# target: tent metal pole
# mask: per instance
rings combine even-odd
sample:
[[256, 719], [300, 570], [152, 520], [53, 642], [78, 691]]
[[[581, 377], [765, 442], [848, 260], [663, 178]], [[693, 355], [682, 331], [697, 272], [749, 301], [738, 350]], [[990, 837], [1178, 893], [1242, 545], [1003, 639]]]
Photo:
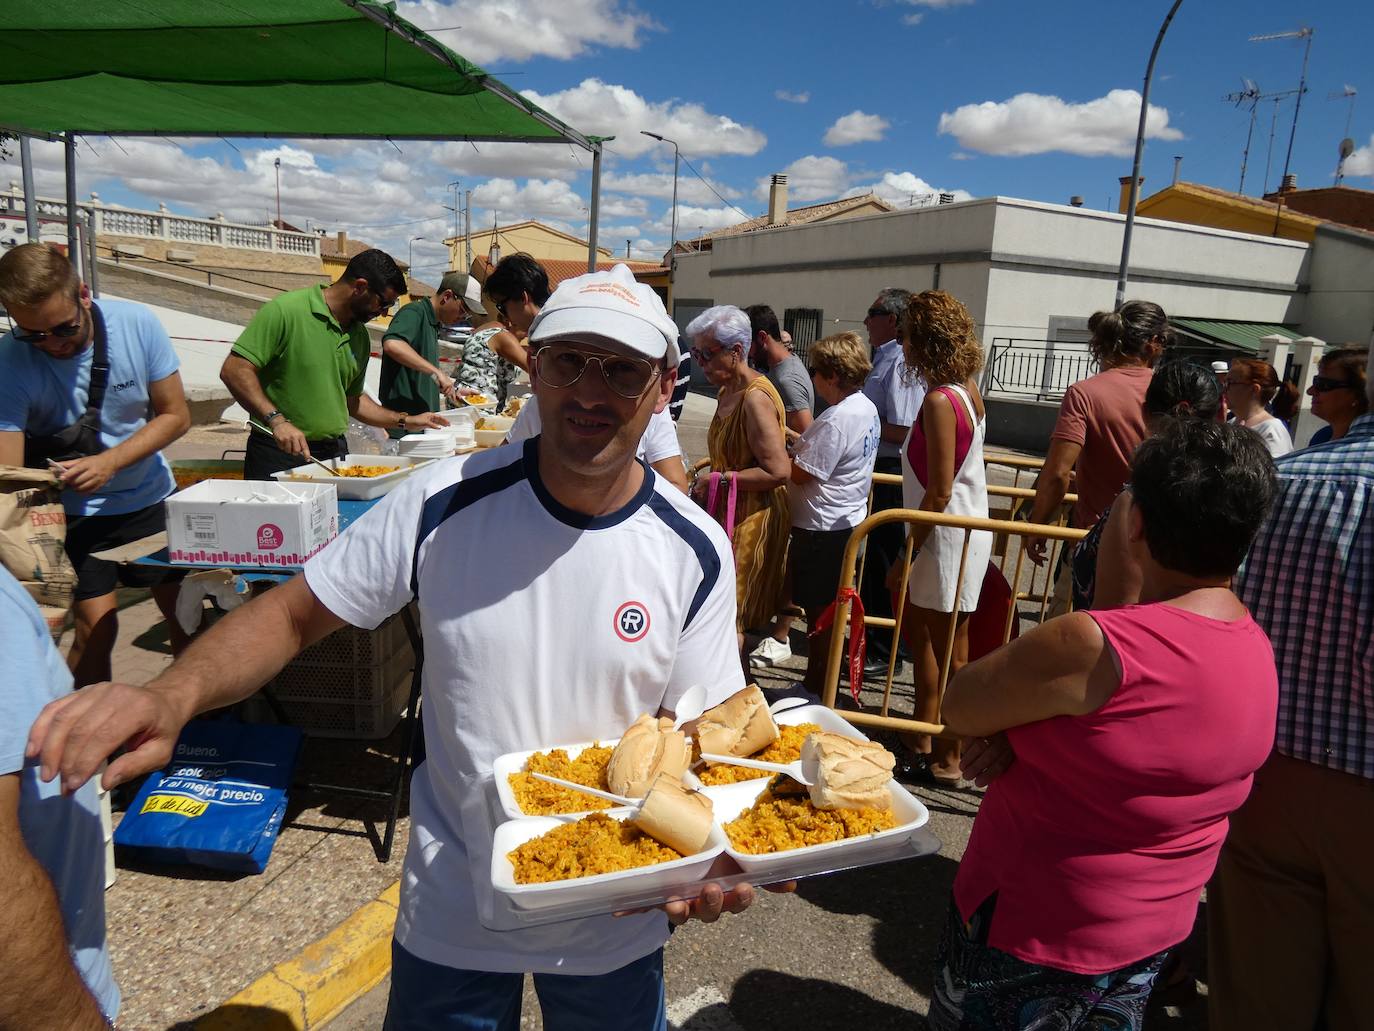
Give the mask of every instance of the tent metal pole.
[[68, 246], [67, 257], [78, 273], [82, 272], [82, 259], [77, 222], [78, 216], [76, 201], [76, 136], [69, 131], [64, 137], [64, 159], [67, 237]]
[[28, 242], [38, 242], [39, 232], [37, 202], [34, 181], [30, 138], [25, 135], [20, 135], [20, 147], [26, 231]]
[[588, 272], [595, 272], [597, 267], [597, 247], [601, 176], [602, 145], [598, 142], [592, 146], [592, 172], [589, 217], [588, 244]]

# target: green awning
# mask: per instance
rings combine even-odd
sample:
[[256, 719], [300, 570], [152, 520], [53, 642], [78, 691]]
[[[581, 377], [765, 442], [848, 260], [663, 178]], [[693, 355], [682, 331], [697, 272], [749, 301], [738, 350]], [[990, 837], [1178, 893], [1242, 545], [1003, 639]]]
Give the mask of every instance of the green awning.
[[1267, 336], [1278, 335], [1291, 340], [1300, 338], [1300, 334], [1291, 328], [1278, 324], [1233, 320], [1217, 320], [1177, 317], [1170, 317], [1170, 324], [1176, 331], [1186, 336], [1228, 349], [1254, 354], [1261, 350], [1260, 339]]
[[361, 0], [5, 0], [3, 19], [4, 58], [0, 63], [0, 126], [29, 134], [149, 135], [448, 139], [523, 142], [570, 142], [589, 149], [596, 142], [539, 108], [395, 13], [393, 4]]

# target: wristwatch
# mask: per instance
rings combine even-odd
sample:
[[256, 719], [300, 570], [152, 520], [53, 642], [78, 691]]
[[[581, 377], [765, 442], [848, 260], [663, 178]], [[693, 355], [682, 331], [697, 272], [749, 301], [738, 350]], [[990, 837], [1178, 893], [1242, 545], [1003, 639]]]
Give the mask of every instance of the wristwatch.
[[408, 415], [402, 413], [397, 420], [397, 429], [407, 429], [407, 423]]
[[274, 419], [279, 417], [285, 419], [284, 414], [279, 410], [274, 409], [264, 415], [264, 421], [266, 425], [270, 427]]

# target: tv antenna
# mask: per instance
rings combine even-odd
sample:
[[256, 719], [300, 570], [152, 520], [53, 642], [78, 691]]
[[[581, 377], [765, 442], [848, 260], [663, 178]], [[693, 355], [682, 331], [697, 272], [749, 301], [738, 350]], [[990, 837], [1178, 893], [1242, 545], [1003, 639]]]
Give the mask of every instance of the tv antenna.
[[1297, 89], [1264, 94], [1252, 79], [1242, 79], [1243, 90], [1225, 95], [1222, 99], [1239, 107], [1249, 104], [1250, 117], [1245, 147], [1243, 152], [1238, 192], [1243, 194], [1248, 164], [1248, 158], [1257, 117], [1257, 109], [1260, 101], [1272, 101], [1274, 105], [1266, 164], [1264, 192], [1268, 193], [1268, 183], [1273, 146], [1276, 130], [1278, 107], [1282, 100], [1297, 93]]
[[1334, 178], [1333, 185], [1339, 186], [1343, 180], [1345, 160], [1353, 153], [1355, 146], [1354, 142], [1350, 135], [1350, 130], [1357, 91], [1354, 87], [1346, 84], [1341, 91], [1333, 92], [1328, 95], [1328, 99], [1348, 100], [1348, 110], [1343, 137], [1339, 146], [1339, 159]]
[[[1295, 109], [1283, 171], [1280, 182], [1281, 188], [1289, 173], [1302, 99], [1303, 95], [1306, 91], [1306, 75], [1312, 42], [1315, 30], [1305, 26], [1297, 30], [1259, 35], [1249, 37], [1252, 42], [1286, 39], [1304, 39], [1306, 42], [1299, 85], [1296, 91]], [[1267, 191], [1267, 173], [1266, 175], [1266, 193]]]

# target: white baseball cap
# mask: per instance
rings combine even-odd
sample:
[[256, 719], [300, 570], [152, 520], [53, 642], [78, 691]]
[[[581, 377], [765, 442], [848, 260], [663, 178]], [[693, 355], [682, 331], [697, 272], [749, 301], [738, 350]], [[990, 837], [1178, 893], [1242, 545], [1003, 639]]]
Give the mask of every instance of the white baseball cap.
[[532, 344], [557, 339], [620, 346], [652, 361], [662, 361], [666, 368], [675, 368], [679, 362], [678, 329], [652, 288], [636, 281], [626, 265], [618, 263], [608, 271], [599, 271], [564, 280], [553, 292], [531, 325], [528, 338]]

